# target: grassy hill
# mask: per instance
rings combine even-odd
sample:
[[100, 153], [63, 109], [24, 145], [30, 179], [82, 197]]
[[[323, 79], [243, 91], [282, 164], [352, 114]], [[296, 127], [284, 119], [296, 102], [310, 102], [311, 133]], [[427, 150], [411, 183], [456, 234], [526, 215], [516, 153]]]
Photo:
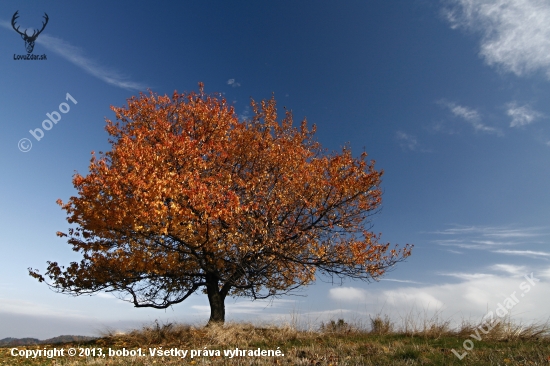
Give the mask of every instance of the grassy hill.
[[[388, 318], [378, 316], [370, 320], [368, 328], [350, 324], [342, 319], [323, 324], [315, 330], [299, 330], [293, 325], [275, 326], [257, 326], [246, 323], [231, 323], [223, 326], [197, 327], [180, 324], [156, 324], [123, 334], [107, 333], [102, 338], [51, 346], [67, 351], [70, 347], [101, 351], [103, 356], [90, 357], [66, 356], [49, 359], [45, 357], [29, 358], [10, 356], [11, 348], [0, 348], [0, 365], [123, 365], [127, 366], [148, 365], [344, 365], [550, 365], [550, 330], [548, 323], [523, 325], [504, 320], [481, 329], [482, 324], [463, 323], [458, 329], [449, 329], [449, 322], [428, 321], [416, 322], [412, 319], [406, 319], [400, 327], [395, 327]], [[18, 347], [18, 350], [40, 350], [49, 347], [39, 346]], [[268, 352], [281, 352], [280, 356], [266, 356]], [[137, 354], [140, 349], [142, 354], [131, 356], [131, 352]]]
[[59, 336], [44, 340], [40, 340], [35, 338], [15, 338], [7, 337], [9, 338], [0, 339], [0, 347], [14, 346], [18, 346], [35, 345], [44, 344], [48, 345], [53, 344], [73, 342], [79, 342], [86, 341], [94, 339], [94, 337], [81, 336], [67, 335]]

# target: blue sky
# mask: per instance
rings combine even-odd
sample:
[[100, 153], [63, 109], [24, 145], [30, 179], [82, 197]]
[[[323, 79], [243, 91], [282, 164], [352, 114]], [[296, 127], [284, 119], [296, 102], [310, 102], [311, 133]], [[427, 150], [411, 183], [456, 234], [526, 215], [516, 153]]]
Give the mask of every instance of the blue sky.
[[[0, 336], [45, 338], [62, 334], [94, 334], [107, 328], [121, 329], [157, 319], [202, 324], [209, 318], [207, 297], [201, 294], [167, 310], [137, 309], [109, 294], [76, 298], [54, 293], [28, 275], [27, 267], [45, 270], [48, 259], [64, 264], [81, 259], [55, 232], [67, 229], [64, 213], [54, 201], [76, 194], [70, 180], [75, 171], [85, 175], [92, 152], [109, 150], [104, 118], [114, 118], [109, 105], [123, 106], [128, 98], [148, 89], [160, 94], [197, 90], [197, 82], [204, 82], [206, 92], [222, 92], [242, 117], [250, 114], [249, 99], [262, 100], [274, 93], [280, 107], [291, 109], [297, 122], [304, 118], [317, 125], [317, 138], [327, 149], [338, 150], [347, 142], [358, 155], [364, 149], [383, 171], [383, 210], [373, 218], [374, 232], [382, 232], [384, 242], [415, 245], [413, 255], [378, 282], [369, 283], [350, 281], [332, 284], [324, 277], [295, 295], [266, 302], [252, 302], [245, 298], [226, 300], [228, 320], [282, 321], [297, 313], [300, 320], [312, 324], [328, 319], [368, 320], [368, 316], [382, 311], [396, 318], [412, 312], [439, 314], [448, 319], [479, 319], [518, 289], [528, 273], [540, 280], [510, 311], [515, 319], [547, 320], [550, 288], [550, 193], [550, 6], [550, 2], [533, 0], [363, 1], [192, 2], [98, 1], [91, 2], [3, 0], [0, 6], [0, 74], [1, 148], [0, 203]], [[47, 60], [14, 60], [14, 55], [26, 55], [24, 40], [11, 28], [11, 18], [17, 10], [20, 29], [40, 28], [46, 11], [50, 21], [37, 39], [33, 53], [47, 56]], [[59, 121], [38, 141], [28, 131], [40, 128], [48, 113], [59, 112], [61, 102], [67, 103]]]

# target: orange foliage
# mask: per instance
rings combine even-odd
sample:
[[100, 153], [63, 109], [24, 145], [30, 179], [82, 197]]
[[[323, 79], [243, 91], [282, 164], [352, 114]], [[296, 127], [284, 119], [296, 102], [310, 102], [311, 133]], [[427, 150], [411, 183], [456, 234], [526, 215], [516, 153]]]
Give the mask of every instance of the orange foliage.
[[[50, 261], [46, 274], [53, 281], [50, 285], [62, 292], [81, 294], [105, 290], [127, 294], [135, 306], [163, 308], [182, 301], [200, 288], [206, 288], [211, 304], [217, 296], [223, 301], [227, 295], [263, 298], [283, 293], [314, 281], [316, 269], [326, 274], [364, 279], [377, 278], [387, 269], [411, 254], [411, 245], [398, 250], [389, 250], [389, 244], [379, 244], [379, 236], [367, 231], [365, 224], [381, 203], [380, 178], [383, 172], [374, 170], [374, 161], [367, 162], [365, 153], [355, 159], [347, 146], [339, 153], [328, 154], [313, 138], [315, 127], [308, 131], [305, 119], [296, 129], [289, 111], [278, 123], [275, 99], [251, 104], [255, 115], [249, 120], [241, 122], [224, 98], [206, 95], [200, 83], [200, 93], [175, 94], [171, 97], [151, 94], [129, 99], [127, 108], [110, 107], [116, 114], [117, 123], [107, 120], [106, 129], [111, 137], [112, 150], [98, 157], [93, 153], [88, 176], [75, 175], [72, 181], [79, 194], [65, 203], [57, 201], [68, 214], [68, 222], [78, 227], [69, 230], [69, 243], [84, 256], [80, 263], [72, 263], [66, 268]], [[31, 275], [44, 282], [44, 277], [35, 270], [30, 270]]]

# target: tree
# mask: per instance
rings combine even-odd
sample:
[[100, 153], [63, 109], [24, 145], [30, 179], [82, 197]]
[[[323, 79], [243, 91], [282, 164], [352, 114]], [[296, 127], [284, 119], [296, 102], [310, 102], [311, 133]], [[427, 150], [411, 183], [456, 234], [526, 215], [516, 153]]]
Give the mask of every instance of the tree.
[[[172, 98], [151, 93], [129, 99], [127, 108], [110, 107], [116, 114], [116, 123], [106, 120], [112, 150], [97, 157], [93, 151], [88, 176], [74, 175], [73, 184], [79, 194], [66, 202], [56, 201], [67, 213], [67, 221], [76, 226], [68, 229], [68, 235], [58, 231], [57, 236], [66, 237], [73, 250], [82, 253], [83, 259], [65, 267], [49, 261], [45, 276], [49, 277], [48, 285], [59, 292], [75, 295], [89, 294], [101, 291], [114, 292], [137, 307], [165, 308], [183, 301], [200, 289], [207, 294], [211, 309], [210, 322], [222, 322], [226, 319], [224, 301], [227, 296], [243, 296], [259, 299], [282, 295], [313, 281], [317, 270], [326, 275], [367, 280], [376, 279], [397, 263], [410, 255], [412, 246], [390, 249], [388, 244], [379, 244], [380, 236], [368, 231], [369, 216], [375, 213], [381, 202], [380, 178], [383, 172], [374, 170], [374, 161], [366, 162], [366, 153], [355, 159], [347, 146], [339, 153], [327, 153], [313, 138], [315, 127], [308, 131], [305, 119], [299, 129], [293, 126], [290, 112], [278, 123], [275, 98], [259, 103], [251, 101], [254, 117], [242, 122], [224, 99], [215, 95], [206, 95], [200, 82], [200, 93], [173, 94]], [[42, 282], [46, 279], [37, 270], [29, 268], [29, 274]]]

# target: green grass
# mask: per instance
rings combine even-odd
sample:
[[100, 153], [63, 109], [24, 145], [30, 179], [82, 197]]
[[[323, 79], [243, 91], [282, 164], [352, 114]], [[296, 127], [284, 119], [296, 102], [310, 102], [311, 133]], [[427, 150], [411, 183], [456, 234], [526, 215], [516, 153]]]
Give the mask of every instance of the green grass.
[[[141, 348], [147, 357], [68, 357], [27, 359], [10, 355], [11, 347], [0, 348], [0, 365], [122, 365], [126, 366], [151, 365], [331, 365], [509, 365], [550, 365], [550, 327], [548, 323], [524, 325], [515, 323], [508, 319], [501, 322], [486, 334], [479, 332], [482, 340], [475, 340], [470, 336], [480, 324], [464, 322], [459, 328], [451, 329], [448, 321], [439, 321], [437, 317], [418, 321], [421, 317], [409, 315], [398, 328], [391, 321], [389, 317], [379, 315], [369, 319], [368, 327], [349, 323], [342, 319], [321, 324], [317, 329], [301, 330], [291, 325], [263, 326], [246, 323], [228, 323], [223, 326], [198, 327], [181, 324], [155, 324], [123, 334], [105, 333], [101, 338], [85, 343], [75, 343], [62, 345], [18, 347], [19, 349], [68, 348], [101, 348], [104, 354], [109, 348], [133, 350]], [[182, 358], [174, 356], [149, 356], [149, 347], [166, 350], [174, 347], [183, 350], [219, 350], [221, 356], [191, 357]], [[273, 350], [280, 349], [284, 356], [276, 357], [224, 357], [223, 350], [235, 350], [236, 348], [248, 350]], [[473, 347], [461, 360], [452, 353], [453, 348], [458, 354], [464, 354], [463, 342], [469, 339]]]

